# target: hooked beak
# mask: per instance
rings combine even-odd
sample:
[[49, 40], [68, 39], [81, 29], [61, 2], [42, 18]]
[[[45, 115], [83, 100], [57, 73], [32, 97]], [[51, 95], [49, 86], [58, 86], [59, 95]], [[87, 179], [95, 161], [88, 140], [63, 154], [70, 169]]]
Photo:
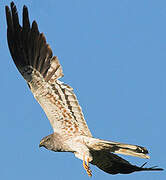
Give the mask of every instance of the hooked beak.
[[41, 139], [39, 146], [39, 148], [45, 145], [42, 143], [44, 143], [43, 139], [42, 141]]
[[43, 146], [40, 142], [39, 147], [39, 148]]

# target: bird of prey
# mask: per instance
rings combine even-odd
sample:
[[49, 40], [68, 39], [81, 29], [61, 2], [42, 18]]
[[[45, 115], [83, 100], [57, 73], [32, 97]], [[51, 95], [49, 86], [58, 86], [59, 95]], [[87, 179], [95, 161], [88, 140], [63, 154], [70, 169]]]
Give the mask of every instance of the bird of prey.
[[164, 170], [161, 168], [156, 168], [156, 166], [148, 168], [144, 167], [146, 163], [139, 167], [132, 164], [113, 153], [116, 153], [144, 158], [149, 158], [147, 149], [144, 147], [116, 142], [113, 142], [95, 138], [92, 135], [85, 121], [81, 108], [73, 91], [72, 87], [58, 80], [63, 76], [62, 68], [57, 57], [58, 56], [53, 56], [51, 48], [47, 43], [44, 34], [39, 32], [37, 24], [35, 20], [30, 26], [27, 6], [23, 6], [23, 22], [22, 26], [20, 25], [17, 10], [15, 4], [11, 1], [11, 7], [6, 6], [7, 32], [7, 37], [9, 49], [14, 62], [18, 70], [26, 81], [35, 98], [42, 107], [52, 126], [54, 132], [41, 140], [39, 146], [42, 146], [49, 150], [57, 152], [71, 152], [75, 154], [75, 156], [83, 161], [83, 166], [89, 176], [93, 176], [88, 163], [95, 165], [102, 170], [108, 173], [113, 174], [121, 173], [126, 174], [138, 171], [151, 171]]

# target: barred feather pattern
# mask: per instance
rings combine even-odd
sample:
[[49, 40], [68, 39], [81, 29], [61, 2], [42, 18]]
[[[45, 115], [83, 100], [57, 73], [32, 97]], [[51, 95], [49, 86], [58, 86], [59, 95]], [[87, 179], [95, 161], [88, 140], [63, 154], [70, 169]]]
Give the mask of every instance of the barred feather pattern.
[[8, 25], [7, 32], [8, 44], [10, 51], [12, 57], [16, 66], [24, 78], [27, 82], [34, 96], [44, 110], [53, 128], [54, 132], [61, 132], [72, 135], [79, 134], [87, 136], [92, 136], [88, 127], [86, 123], [80, 106], [74, 93], [71, 87], [57, 80], [63, 76], [62, 68], [57, 57], [52, 55], [52, 51], [50, 47], [46, 42], [44, 34], [39, 32], [37, 24], [34, 20], [31, 27], [30, 25], [28, 13], [28, 10], [26, 6], [23, 7], [23, 26], [21, 27], [19, 23], [18, 15], [16, 7], [12, 1], [11, 6], [11, 12], [8, 6], [6, 6], [6, 10], [7, 24]]
[[75, 95], [72, 88], [59, 80], [63, 75], [62, 68], [57, 57], [53, 55], [51, 48], [46, 42], [44, 34], [39, 32], [37, 24], [34, 20], [31, 27], [29, 20], [28, 11], [26, 6], [23, 7], [23, 26], [20, 25], [16, 7], [12, 1], [11, 5], [11, 9], [6, 5], [7, 32], [8, 46], [15, 65], [26, 81], [34, 96], [45, 112], [53, 128], [54, 133], [45, 137], [41, 141], [39, 145], [53, 151], [73, 152], [75, 156], [83, 160], [89, 160], [90, 163], [95, 165], [104, 171], [111, 174], [123, 173], [124, 174], [131, 173], [135, 171], [156, 171], [164, 169], [155, 167], [145, 168], [144, 164], [140, 167], [130, 164], [129, 162], [113, 153], [117, 153], [145, 158], [149, 158], [147, 149], [141, 146], [127, 144], [116, 142], [107, 141], [99, 139], [93, 138], [84, 118], [81, 108]]

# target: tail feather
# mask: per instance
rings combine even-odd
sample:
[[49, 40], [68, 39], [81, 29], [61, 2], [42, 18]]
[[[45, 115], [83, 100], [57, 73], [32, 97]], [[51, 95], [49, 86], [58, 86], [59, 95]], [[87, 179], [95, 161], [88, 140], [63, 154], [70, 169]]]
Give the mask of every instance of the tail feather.
[[89, 147], [93, 149], [94, 150], [103, 150], [116, 153], [121, 154], [133, 156], [143, 158], [149, 159], [150, 158], [148, 154], [148, 150], [144, 147], [136, 145], [125, 144], [123, 143], [107, 141], [99, 139], [97, 139], [93, 138], [93, 140], [90, 145]]

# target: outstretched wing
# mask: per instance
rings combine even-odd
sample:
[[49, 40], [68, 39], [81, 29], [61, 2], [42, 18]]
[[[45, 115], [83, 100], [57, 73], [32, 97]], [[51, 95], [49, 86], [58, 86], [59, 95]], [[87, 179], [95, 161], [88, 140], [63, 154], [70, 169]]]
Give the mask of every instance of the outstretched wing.
[[22, 27], [20, 26], [16, 7], [12, 1], [11, 5], [11, 9], [6, 5], [7, 31], [7, 36], [9, 49], [14, 62], [19, 71], [27, 82], [34, 96], [41, 106], [45, 112], [55, 132], [65, 135], [72, 135], [81, 134], [87, 136], [92, 136], [85, 121], [81, 108], [74, 93], [72, 88], [65, 84], [59, 81], [58, 78], [63, 77], [62, 68], [57, 57], [52, 55], [52, 51], [50, 47], [46, 42], [46, 40], [43, 34], [39, 32], [37, 24], [34, 20], [31, 27], [29, 20], [28, 11], [26, 6], [23, 7], [23, 23]]
[[116, 174], [120, 173], [123, 174], [127, 174], [138, 171], [157, 171], [164, 170], [161, 168], [156, 168], [156, 166], [148, 168], [145, 168], [144, 166], [146, 163], [139, 167], [135, 165], [130, 164], [129, 162], [122, 158], [112, 153], [110, 153], [107, 151], [92, 151], [91, 153], [93, 157], [93, 162], [92, 160], [91, 164], [95, 165], [99, 168], [105, 172], [109, 173], [110, 174]]

